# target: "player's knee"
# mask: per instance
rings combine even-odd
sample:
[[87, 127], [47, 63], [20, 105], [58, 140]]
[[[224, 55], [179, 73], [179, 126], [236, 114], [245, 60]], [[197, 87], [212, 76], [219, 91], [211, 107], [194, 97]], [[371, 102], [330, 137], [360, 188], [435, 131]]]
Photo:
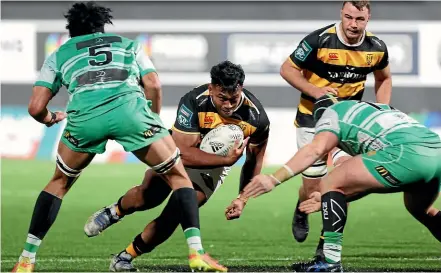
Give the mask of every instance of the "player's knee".
[[317, 162], [319, 163], [315, 163], [310, 167], [303, 172], [302, 171], [302, 176], [307, 179], [320, 179], [326, 176], [328, 169], [327, 171], [327, 167], [326, 162]]
[[167, 159], [161, 163], [160, 163], [157, 165], [151, 167], [155, 172], [159, 174], [164, 175], [168, 174], [171, 170], [173, 170], [176, 165], [180, 162], [180, 152], [178, 148], [176, 148], [175, 152]]
[[82, 170], [73, 169], [68, 166], [58, 154], [56, 160], [56, 164], [59, 171], [55, 172], [55, 174], [48, 185], [45, 190], [55, 195], [61, 199], [68, 191], [79, 177], [81, 174]]

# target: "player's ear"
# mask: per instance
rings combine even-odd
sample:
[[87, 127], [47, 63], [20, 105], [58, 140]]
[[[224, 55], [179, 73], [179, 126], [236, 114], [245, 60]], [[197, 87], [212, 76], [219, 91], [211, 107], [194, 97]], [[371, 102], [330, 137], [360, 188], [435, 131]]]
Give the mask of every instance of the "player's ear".
[[213, 85], [211, 83], [208, 85], [209, 95], [212, 96], [213, 96]]

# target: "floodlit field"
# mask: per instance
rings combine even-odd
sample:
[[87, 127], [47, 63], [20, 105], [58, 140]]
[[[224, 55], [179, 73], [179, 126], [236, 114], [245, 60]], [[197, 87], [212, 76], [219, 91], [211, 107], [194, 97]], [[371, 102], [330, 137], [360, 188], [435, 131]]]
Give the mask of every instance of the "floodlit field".
[[[223, 214], [230, 201], [238, 195], [239, 169], [235, 168], [222, 187], [201, 210], [201, 226], [204, 246], [210, 254], [234, 271], [289, 271], [291, 262], [311, 258], [314, 253], [320, 230], [320, 214], [312, 215], [310, 223], [311, 231], [307, 241], [301, 244], [294, 241], [291, 232], [291, 221], [300, 181], [299, 177], [269, 194], [249, 202], [241, 219], [227, 222]], [[83, 232], [83, 226], [87, 218], [99, 208], [116, 201], [126, 190], [140, 182], [145, 168], [139, 164], [91, 165], [76, 183], [63, 202], [62, 208], [55, 224], [44, 240], [37, 255], [36, 271], [108, 271], [110, 254], [116, 253], [126, 247], [143, 228], [145, 224], [159, 214], [163, 206], [150, 211], [133, 214], [96, 238], [87, 238]], [[373, 195], [351, 204], [344, 238], [343, 259], [345, 270], [362, 271], [441, 271], [441, 246], [422, 225], [417, 222], [405, 211], [401, 194], [387, 195]], [[54, 170], [54, 162], [2, 160], [1, 184], [1, 271], [10, 271], [17, 259], [24, 244], [35, 200]], [[187, 248], [182, 232], [179, 228], [171, 239], [152, 252], [135, 259], [135, 265], [142, 271], [188, 271], [186, 256]], [[441, 206], [439, 199], [436, 207]]]

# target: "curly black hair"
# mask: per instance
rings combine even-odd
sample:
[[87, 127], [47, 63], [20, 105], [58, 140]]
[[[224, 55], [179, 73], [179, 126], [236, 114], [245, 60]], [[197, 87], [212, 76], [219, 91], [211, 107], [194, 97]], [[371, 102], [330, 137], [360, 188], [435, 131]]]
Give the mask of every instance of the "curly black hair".
[[220, 63], [212, 67], [210, 72], [211, 78], [211, 83], [220, 86], [222, 90], [229, 93], [233, 93], [237, 91], [239, 86], [243, 86], [245, 78], [245, 74], [244, 71], [240, 65], [237, 65], [227, 60]]
[[112, 24], [113, 17], [111, 14], [111, 9], [100, 6], [91, 0], [90, 2], [78, 2], [73, 4], [73, 5], [64, 16], [67, 20], [66, 28], [69, 32], [70, 37], [74, 37], [82, 35], [90, 34], [98, 32], [104, 32], [104, 24]]

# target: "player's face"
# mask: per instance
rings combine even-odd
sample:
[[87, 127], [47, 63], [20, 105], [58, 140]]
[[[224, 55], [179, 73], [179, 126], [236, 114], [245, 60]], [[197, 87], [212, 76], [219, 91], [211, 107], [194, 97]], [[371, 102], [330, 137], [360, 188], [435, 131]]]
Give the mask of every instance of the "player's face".
[[209, 88], [211, 97], [213, 102], [219, 114], [224, 117], [230, 117], [234, 112], [234, 111], [238, 106], [241, 100], [242, 91], [242, 87], [239, 87], [237, 91], [233, 93], [223, 92], [221, 87], [217, 85], [212, 85], [210, 84]]
[[357, 43], [361, 38], [366, 28], [368, 21], [370, 18], [370, 13], [368, 9], [364, 7], [360, 10], [350, 3], [346, 3], [341, 11], [341, 15], [342, 27], [343, 33], [348, 43]]

